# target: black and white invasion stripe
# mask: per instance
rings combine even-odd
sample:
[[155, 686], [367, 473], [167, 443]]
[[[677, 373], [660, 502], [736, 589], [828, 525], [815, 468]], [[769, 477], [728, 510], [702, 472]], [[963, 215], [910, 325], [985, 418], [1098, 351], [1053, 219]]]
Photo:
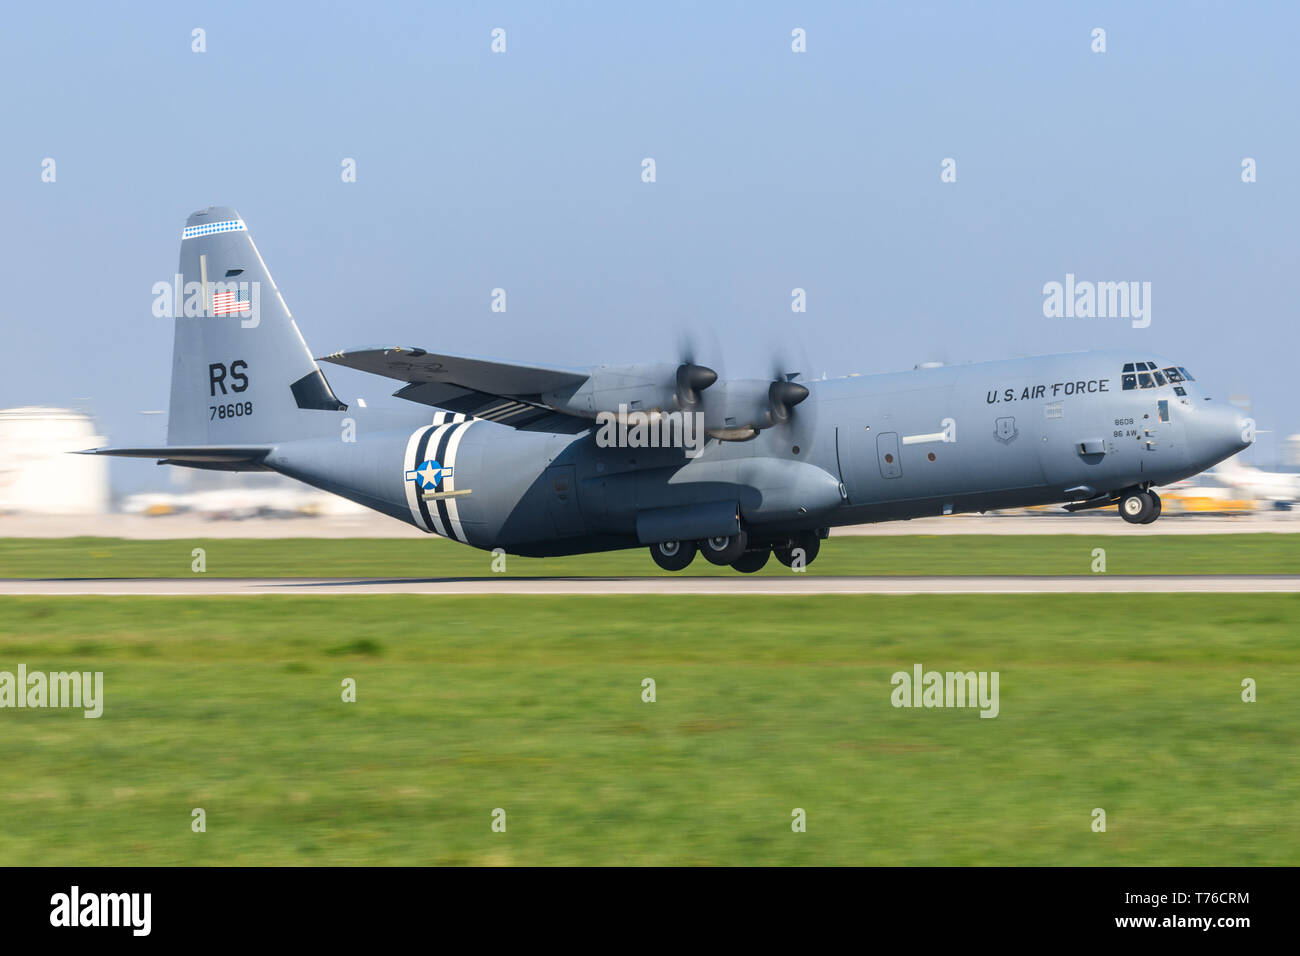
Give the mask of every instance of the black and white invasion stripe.
[[[473, 423], [466, 414], [460, 413], [439, 412], [434, 415], [432, 424], [421, 428], [411, 435], [407, 445], [404, 474], [415, 470], [424, 461], [432, 459], [451, 471], [451, 475], [442, 478], [438, 491], [455, 491], [457, 478], [455, 460], [460, 441]], [[419, 481], [409, 480], [405, 482], [407, 501], [414, 523], [424, 531], [465, 542], [465, 535], [459, 519], [457, 504], [453, 498], [425, 501]]]

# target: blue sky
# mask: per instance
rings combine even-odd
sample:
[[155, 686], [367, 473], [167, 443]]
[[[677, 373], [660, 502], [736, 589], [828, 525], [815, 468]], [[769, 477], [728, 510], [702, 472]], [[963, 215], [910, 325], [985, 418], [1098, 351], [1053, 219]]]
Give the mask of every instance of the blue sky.
[[[1300, 430], [1294, 390], [1299, 129], [1296, 8], [1280, 4], [779, 4], [773, 3], [265, 4], [26, 4], [9, 11], [0, 49], [5, 95], [0, 183], [6, 287], [0, 407], [34, 403], [88, 408], [115, 443], [160, 441], [167, 397], [172, 329], [150, 314], [151, 286], [174, 272], [185, 216], [212, 203], [238, 207], [314, 352], [380, 342], [562, 365], [675, 358], [682, 334], [693, 329], [700, 359], [732, 375], [766, 374], [776, 354], [813, 375], [896, 370], [929, 360], [960, 362], [1098, 346], [1174, 356], [1220, 397], [1249, 393], [1262, 434], [1257, 460], [1272, 461], [1277, 438]], [[1151, 281], [1153, 322], [1044, 318], [1042, 286], [1070, 272], [1082, 279]], [[341, 398], [384, 399], [391, 384], [343, 369], [327, 370]], [[807, 314], [790, 312], [793, 287], [807, 289]], [[1258, 183], [1241, 182], [1242, 158], [1258, 161]], [[507, 289], [507, 313], [489, 311], [494, 287]], [[507, 53], [490, 52], [492, 28], [506, 29]], [[939, 181], [943, 158], [957, 160], [957, 183]], [[792, 28], [807, 31], [807, 53], [790, 52]], [[207, 53], [191, 53], [192, 28], [206, 29]], [[357, 183], [340, 182], [343, 158], [357, 160]], [[1105, 54], [1090, 51], [1092, 28], [1107, 30]], [[641, 182], [642, 158], [656, 159], [657, 182]], [[57, 182], [40, 182], [44, 157], [57, 161]]]

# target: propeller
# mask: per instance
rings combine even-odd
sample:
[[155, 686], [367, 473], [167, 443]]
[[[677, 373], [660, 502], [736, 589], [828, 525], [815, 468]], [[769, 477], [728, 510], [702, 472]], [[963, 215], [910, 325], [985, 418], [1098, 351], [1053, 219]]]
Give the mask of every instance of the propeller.
[[[793, 364], [785, 361], [776, 350], [770, 379], [721, 379], [717, 371], [698, 362], [695, 336], [698, 328], [678, 334], [678, 349], [680, 362], [674, 370], [675, 405], [682, 413], [704, 413], [708, 435], [726, 441], [743, 441], [755, 438], [761, 430], [779, 426], [790, 426], [795, 420], [794, 409], [809, 397], [811, 389], [796, 380], [801, 373], [786, 371]], [[814, 427], [815, 414], [801, 423], [792, 437], [795, 442], [810, 440]]]
[[[809, 396], [810, 391], [806, 386], [795, 381], [802, 373], [789, 371], [793, 364], [784, 353], [785, 349], [775, 345], [773, 349], [774, 356], [771, 376], [773, 380], [768, 389], [769, 417], [772, 425], [782, 425], [790, 423], [793, 417], [793, 409]], [[802, 363], [807, 368], [807, 357], [800, 348]]]
[[683, 332], [679, 337], [679, 352], [682, 361], [675, 371], [676, 403], [679, 409], [685, 412], [694, 412], [699, 410], [701, 403], [701, 392], [715, 383], [718, 379], [718, 373], [713, 369], [696, 362], [697, 351], [693, 335], [689, 332]]
[[675, 376], [677, 405], [682, 411], [693, 412], [697, 410], [701, 402], [701, 392], [716, 382], [718, 378], [717, 372], [710, 368], [687, 361], [677, 367]]
[[810, 393], [806, 386], [786, 378], [773, 381], [768, 388], [769, 414], [772, 425], [786, 424], [791, 420], [794, 407], [806, 399]]

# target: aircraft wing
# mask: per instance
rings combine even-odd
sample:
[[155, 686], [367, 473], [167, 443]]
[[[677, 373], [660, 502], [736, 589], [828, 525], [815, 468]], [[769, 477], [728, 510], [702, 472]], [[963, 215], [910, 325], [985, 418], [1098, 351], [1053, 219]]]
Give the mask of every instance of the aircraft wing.
[[324, 356], [319, 360], [384, 376], [413, 384], [432, 383], [450, 384], [494, 395], [521, 396], [575, 388], [587, 380], [589, 373], [583, 370], [512, 363], [432, 353], [420, 348], [398, 347], [378, 347], [341, 351]]
[[542, 404], [543, 393], [571, 392], [587, 381], [591, 374], [585, 370], [514, 363], [439, 354], [412, 347], [372, 347], [339, 351], [319, 358], [323, 361], [391, 378], [408, 383], [393, 394], [397, 397], [504, 424], [518, 429], [577, 433], [591, 427], [590, 419], [567, 415]]

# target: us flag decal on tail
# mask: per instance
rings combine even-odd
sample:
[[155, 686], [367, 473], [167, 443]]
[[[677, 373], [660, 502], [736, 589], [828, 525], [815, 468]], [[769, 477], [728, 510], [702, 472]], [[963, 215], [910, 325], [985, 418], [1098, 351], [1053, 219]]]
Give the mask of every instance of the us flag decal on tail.
[[213, 315], [220, 315], [243, 314], [251, 311], [249, 292], [242, 288], [237, 290], [225, 291], [213, 291]]

